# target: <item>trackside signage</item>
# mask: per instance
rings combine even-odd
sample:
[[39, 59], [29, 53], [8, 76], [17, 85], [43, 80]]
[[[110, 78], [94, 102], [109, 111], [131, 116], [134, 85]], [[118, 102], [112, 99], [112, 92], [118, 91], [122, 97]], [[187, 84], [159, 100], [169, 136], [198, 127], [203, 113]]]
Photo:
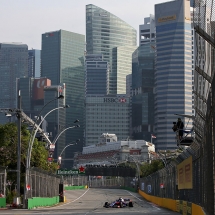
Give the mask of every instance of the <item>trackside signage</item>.
[[79, 169], [68, 170], [60, 169], [57, 170], [57, 175], [80, 175], [81, 173], [81, 175], [85, 174], [85, 169], [82, 165], [80, 168], [79, 166]]
[[64, 170], [58, 169], [57, 171], [57, 175], [78, 175], [79, 173], [79, 171], [77, 170]]

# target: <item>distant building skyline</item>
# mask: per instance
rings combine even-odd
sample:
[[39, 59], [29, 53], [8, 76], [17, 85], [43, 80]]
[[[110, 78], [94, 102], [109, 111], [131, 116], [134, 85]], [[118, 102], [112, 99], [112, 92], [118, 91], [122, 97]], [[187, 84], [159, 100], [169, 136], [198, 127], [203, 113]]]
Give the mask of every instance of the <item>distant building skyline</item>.
[[[41, 75], [48, 78], [52, 81], [52, 85], [57, 85], [65, 83], [66, 89], [66, 104], [71, 106], [66, 109], [66, 126], [73, 126], [73, 123], [77, 118], [80, 122], [80, 127], [72, 129], [66, 132], [66, 142], [61, 144], [66, 144], [76, 140], [80, 138], [80, 143], [71, 147], [65, 151], [65, 157], [69, 159], [73, 158], [73, 153], [77, 151], [82, 151], [84, 130], [84, 109], [85, 87], [85, 72], [84, 63], [85, 41], [85, 36], [80, 34], [75, 33], [62, 30], [53, 31], [42, 34], [42, 43], [41, 64], [42, 68]], [[68, 160], [66, 163], [66, 168], [71, 168], [72, 160]]]
[[[157, 149], [174, 149], [178, 146], [175, 140], [175, 134], [171, 129], [174, 121], [178, 118], [175, 114], [181, 114], [192, 115], [192, 95], [193, 97], [192, 88], [192, 40], [190, 14], [190, 2], [185, 0], [178, 0], [155, 5], [155, 15], [156, 37], [156, 61], [155, 84], [155, 128], [156, 135], [155, 144]], [[181, 117], [185, 126], [191, 127], [192, 121], [186, 118]]]
[[86, 91], [85, 96], [95, 94], [97, 95], [100, 94], [102, 95], [110, 93], [109, 92], [109, 77], [110, 67], [108, 62], [107, 61], [103, 61], [103, 57], [102, 54], [87, 54], [85, 57], [85, 69], [86, 74], [85, 83]]
[[[126, 88], [123, 91], [116, 88], [121, 88], [120, 84], [120, 80], [121, 76], [125, 75], [122, 80], [126, 81], [126, 75], [131, 74], [131, 64], [129, 69], [124, 67], [123, 74], [118, 74], [119, 69], [117, 66], [118, 61], [117, 60], [117, 50], [124, 46], [136, 46], [136, 42], [137, 34], [136, 30], [124, 21], [119, 18], [113, 14], [99, 7], [92, 4], [88, 4], [90, 5], [86, 5], [86, 48], [87, 54], [103, 54], [104, 61], [108, 61], [110, 65], [109, 86], [109, 94], [115, 95], [119, 93], [120, 94], [125, 94]], [[125, 83], [123, 85], [125, 88]], [[124, 55], [128, 52], [125, 52]]]
[[41, 50], [40, 50], [33, 49], [28, 51], [28, 77], [32, 77], [37, 78], [41, 77]]
[[[28, 47], [26, 44], [18, 43], [0, 43], [0, 84], [1, 88], [0, 95], [0, 104], [1, 108], [17, 108], [17, 78], [23, 77], [27, 77], [28, 75]], [[0, 123], [3, 124], [7, 122], [7, 117], [4, 116], [6, 115], [0, 114]]]
[[135, 139], [142, 139], [147, 141], [151, 141], [151, 135], [154, 131], [154, 89], [155, 83], [154, 85], [155, 65], [155, 57], [154, 42], [149, 42], [143, 44], [137, 48], [132, 57], [132, 137]]

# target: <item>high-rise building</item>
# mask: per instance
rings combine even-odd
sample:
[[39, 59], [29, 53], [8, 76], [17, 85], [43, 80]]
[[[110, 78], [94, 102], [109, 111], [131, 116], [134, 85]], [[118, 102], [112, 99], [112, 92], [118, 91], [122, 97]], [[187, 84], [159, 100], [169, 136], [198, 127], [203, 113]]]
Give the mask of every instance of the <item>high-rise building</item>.
[[[0, 97], [0, 104], [1, 108], [16, 108], [17, 106], [16, 79], [21, 77], [28, 76], [28, 47], [26, 44], [14, 43], [0, 43], [0, 84], [1, 88]], [[0, 114], [0, 124], [6, 123], [7, 121], [6, 117], [2, 114]]]
[[[191, 32], [190, 9], [190, 1], [182, 0], [176, 0], [155, 5], [155, 15], [156, 37], [156, 61], [155, 84], [155, 122], [156, 140], [155, 144], [157, 149], [173, 149], [177, 147], [175, 140], [175, 134], [171, 129], [174, 121], [177, 121], [177, 116], [174, 114], [181, 114], [192, 115], [192, 37]], [[181, 117], [185, 126], [193, 122], [187, 118]]]
[[125, 95], [117, 95], [113, 96], [107, 95], [99, 96], [93, 95], [91, 96], [87, 96], [85, 105], [86, 107], [86, 121], [85, 142], [85, 146], [96, 144], [98, 144], [98, 137], [100, 137], [102, 133], [116, 134], [119, 140], [123, 140], [128, 139], [129, 135], [129, 123], [130, 103], [129, 98]]
[[[125, 82], [126, 75], [130, 74], [131, 74], [131, 65], [129, 65], [127, 69], [125, 63], [124, 68], [123, 74], [116, 74], [117, 65], [115, 64], [117, 63], [113, 58], [113, 48], [124, 46], [136, 46], [136, 30], [118, 17], [103, 9], [91, 4], [86, 5], [86, 43], [87, 41], [86, 48], [88, 54], [103, 54], [104, 60], [110, 63], [109, 88], [109, 93], [114, 95], [118, 93], [125, 94], [125, 85], [124, 88], [124, 92], [117, 92], [117, 88], [121, 88], [120, 85], [116, 87], [118, 81], [122, 75], [125, 75], [121, 80]], [[114, 55], [116, 60], [116, 52], [124, 48], [118, 48], [114, 50]], [[130, 50], [129, 48], [125, 48], [121, 51], [126, 55], [126, 52]]]
[[102, 54], [90, 54], [85, 56], [85, 60], [86, 78], [85, 84], [86, 90], [86, 95], [98, 94], [102, 95], [110, 93], [109, 92], [109, 64], [107, 61], [103, 61], [103, 57]]
[[65, 82], [66, 88], [66, 103], [71, 107], [66, 109], [66, 126], [72, 126], [75, 119], [79, 119], [81, 127], [72, 129], [66, 131], [66, 144], [79, 139], [81, 140], [79, 144], [70, 147], [65, 151], [65, 155], [67, 160], [65, 166], [71, 168], [72, 162], [70, 162], [73, 157], [73, 153], [82, 150], [84, 111], [85, 82], [84, 56], [85, 48], [85, 36], [80, 34], [75, 33], [63, 30], [58, 31], [50, 32], [42, 34], [42, 41], [41, 64], [41, 73], [42, 77], [47, 77], [52, 81], [52, 85], [58, 85]]
[[28, 51], [28, 77], [38, 78], [41, 77], [41, 51], [39, 50], [33, 49]]
[[155, 20], [154, 15], [150, 14], [150, 16], [145, 18], [144, 19], [144, 24], [140, 25], [139, 28], [139, 46], [140, 46], [146, 43], [153, 42], [151, 43], [155, 42]]
[[118, 94], [126, 94], [126, 76], [132, 73], [132, 55], [134, 51], [135, 51], [137, 47], [135, 46], [122, 46], [120, 47], [116, 47], [112, 49], [112, 63], [111, 78], [109, 82], [109, 94], [113, 95]]
[[135, 139], [143, 139], [147, 141], [151, 141], [151, 134], [153, 133], [154, 125], [154, 96], [153, 92], [154, 86], [155, 62], [155, 56], [154, 43], [150, 42], [143, 44], [133, 53], [132, 78], [132, 137]]

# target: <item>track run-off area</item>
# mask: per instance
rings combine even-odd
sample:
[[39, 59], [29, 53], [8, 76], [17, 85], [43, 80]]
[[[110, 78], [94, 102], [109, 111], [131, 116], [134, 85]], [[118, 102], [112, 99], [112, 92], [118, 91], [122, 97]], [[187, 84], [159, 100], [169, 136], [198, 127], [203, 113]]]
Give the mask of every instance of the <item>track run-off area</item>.
[[[66, 198], [66, 202], [50, 207], [36, 208], [31, 210], [23, 209], [16, 209], [0, 210], [0, 214], [3, 215], [13, 214], [17, 215], [38, 214], [43, 215], [47, 214], [58, 215], [68, 214], [81, 215], [102, 215], [111, 214], [134, 215], [146, 214], [149, 215], [175, 215], [179, 213], [168, 210], [157, 206], [145, 200], [137, 193], [136, 193], [121, 189], [104, 189], [88, 188], [90, 189], [74, 190], [66, 191], [65, 194]], [[120, 197], [131, 199], [135, 207], [113, 208], [107, 208], [103, 207], [105, 202], [110, 202], [114, 201]]]

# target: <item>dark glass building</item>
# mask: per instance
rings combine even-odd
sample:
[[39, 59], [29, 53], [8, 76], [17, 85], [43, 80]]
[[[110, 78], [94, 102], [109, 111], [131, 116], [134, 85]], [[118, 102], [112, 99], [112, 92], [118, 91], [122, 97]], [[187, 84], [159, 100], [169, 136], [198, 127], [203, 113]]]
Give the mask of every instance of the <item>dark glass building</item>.
[[102, 94], [100, 95], [108, 94], [109, 90], [109, 64], [107, 61], [103, 61], [103, 57], [102, 54], [98, 55], [99, 54], [95, 55], [91, 54], [90, 55], [86, 55], [85, 60], [86, 76], [86, 80], [85, 84], [86, 88], [86, 96], [92, 94]]
[[28, 51], [28, 76], [31, 77], [37, 78], [41, 77], [41, 50], [40, 50], [33, 49]]
[[151, 141], [151, 134], [153, 133], [154, 123], [154, 96], [153, 92], [154, 84], [155, 62], [155, 53], [153, 48], [155, 43], [147, 43], [149, 44], [144, 44], [137, 49], [133, 54], [132, 67], [132, 95], [133, 93], [132, 100], [132, 135], [134, 139], [143, 139], [147, 141]]
[[[14, 43], [0, 43], [0, 84], [1, 88], [0, 95], [0, 107], [3, 108], [16, 108], [17, 106], [17, 96], [16, 89], [17, 91], [16, 79], [21, 77], [28, 76], [28, 47], [26, 44]], [[7, 122], [7, 118], [2, 114], [0, 114], [0, 124], [3, 124]]]
[[58, 31], [50, 32], [42, 34], [42, 41], [41, 64], [41, 73], [42, 77], [48, 77], [51, 81], [52, 85], [58, 85], [61, 83], [65, 83], [66, 89], [66, 104], [70, 105], [70, 108], [66, 109], [66, 126], [71, 126], [75, 120], [79, 118], [81, 127], [79, 128], [70, 129], [65, 132], [66, 136], [66, 145], [78, 139], [82, 140], [78, 144], [70, 147], [64, 152], [66, 157], [62, 157], [67, 159], [65, 163], [64, 163], [66, 167], [71, 168], [72, 165], [73, 153], [78, 151], [82, 151], [83, 135], [84, 109], [85, 87], [85, 72], [84, 63], [85, 41], [85, 36], [83, 35], [63, 30]]

